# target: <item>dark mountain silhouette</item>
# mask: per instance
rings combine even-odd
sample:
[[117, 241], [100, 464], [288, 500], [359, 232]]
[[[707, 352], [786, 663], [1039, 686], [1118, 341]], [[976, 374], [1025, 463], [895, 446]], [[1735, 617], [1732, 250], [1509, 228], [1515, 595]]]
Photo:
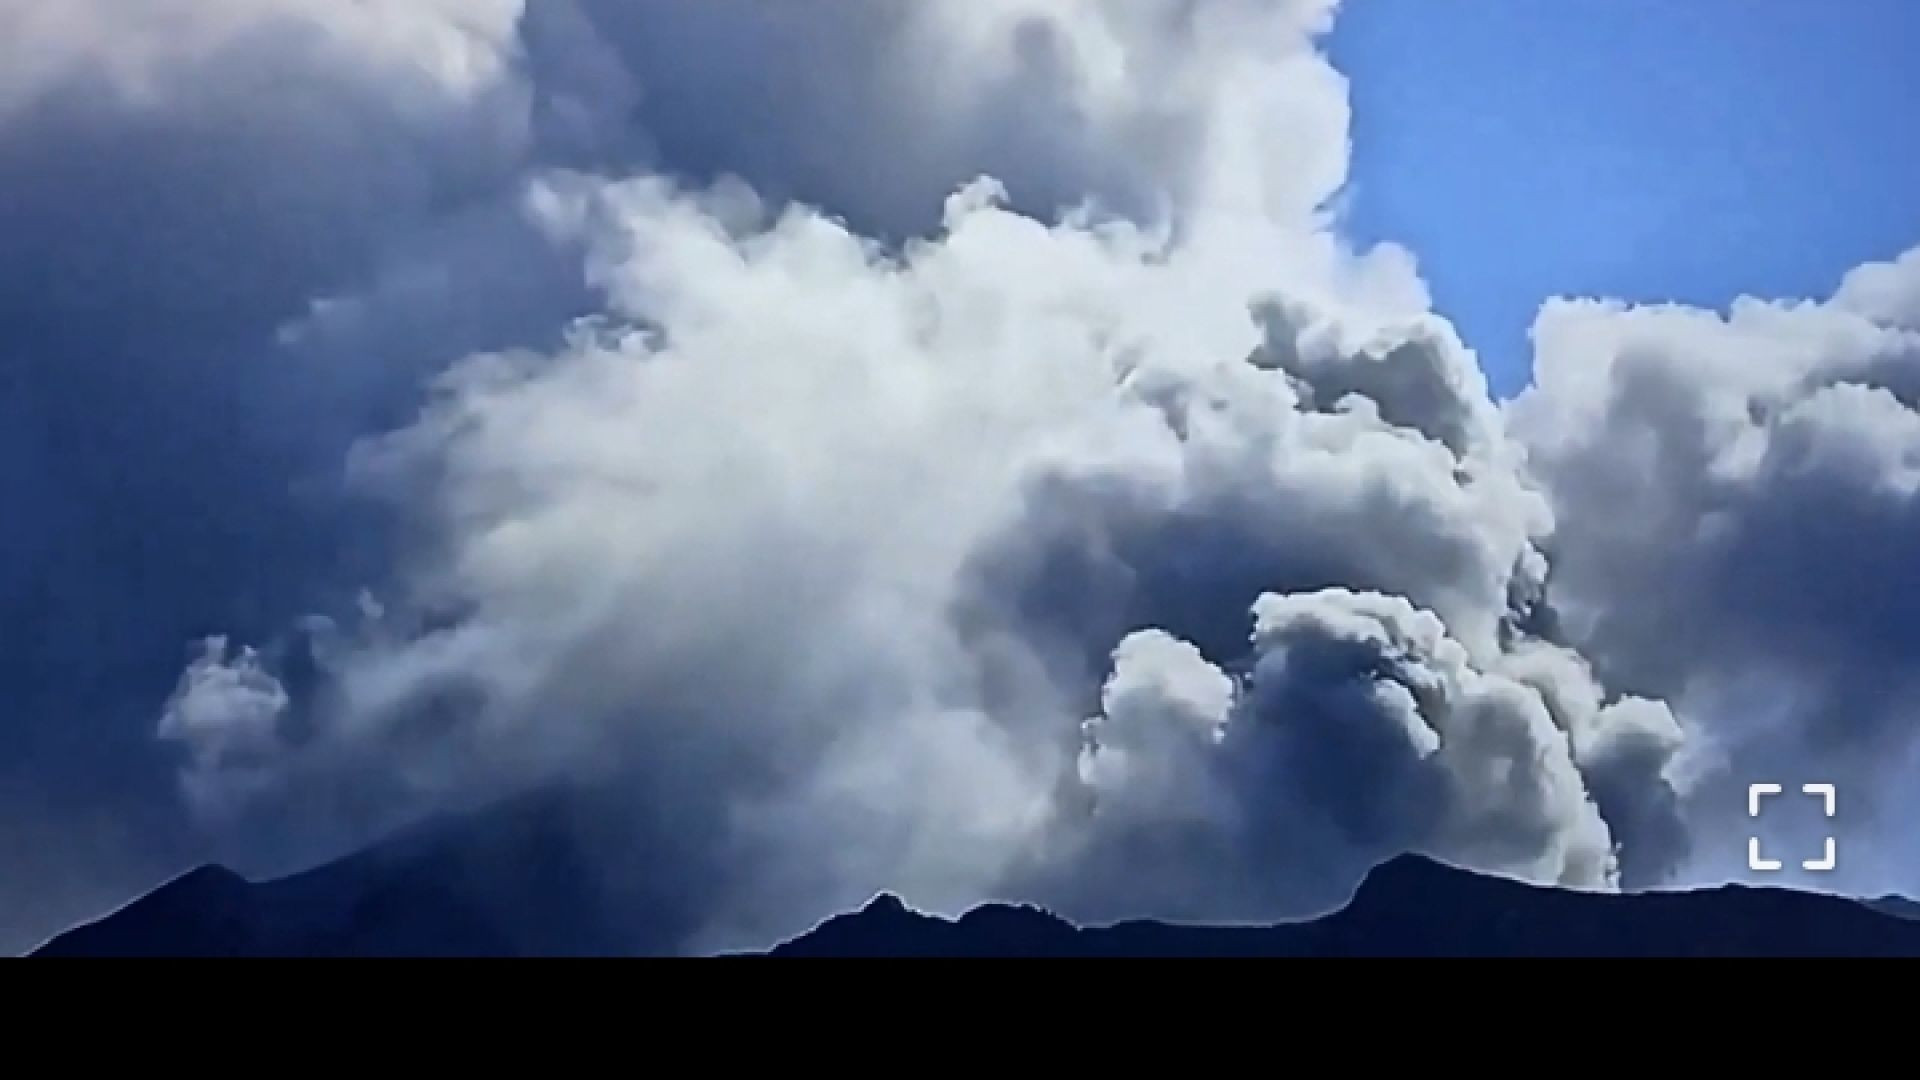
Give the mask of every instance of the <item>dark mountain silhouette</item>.
[[[1421, 856], [1404, 854], [1372, 870], [1344, 907], [1315, 919], [1271, 926], [1204, 927], [1140, 921], [1083, 929], [1033, 906], [987, 905], [954, 920], [914, 912], [896, 897], [882, 894], [858, 912], [838, 916], [770, 952], [775, 956], [1341, 957], [1704, 956], [1920, 956], [1920, 922], [1877, 909], [1886, 903], [1782, 889], [1731, 886], [1693, 891], [1599, 894], [1544, 887], [1464, 870]], [[1901, 900], [1910, 913], [1920, 906]]]
[[1909, 920], [1920, 920], [1920, 902], [1893, 893], [1863, 901], [1868, 906], [1881, 913]]
[[[1864, 901], [1781, 889], [1732, 886], [1689, 892], [1594, 894], [1534, 886], [1409, 855], [1390, 860], [1369, 873], [1346, 906], [1318, 918], [1273, 926], [1203, 927], [1139, 921], [1084, 929], [1034, 907], [989, 904], [953, 920], [919, 913], [889, 894], [758, 956], [1129, 956], [1920, 956], [1920, 906], [1896, 897]], [[564, 800], [530, 797], [470, 816], [426, 824], [356, 854], [290, 877], [255, 883], [216, 866], [187, 873], [110, 915], [54, 938], [34, 956], [479, 956], [624, 954], [636, 951], [620, 927], [633, 923], [633, 912], [612, 903], [578, 847], [574, 812]]]
[[103, 918], [67, 931], [31, 954], [37, 956], [449, 956], [592, 955], [623, 951], [624, 938], [577, 844], [572, 805], [564, 798], [542, 795], [512, 800], [469, 816], [435, 820], [401, 832], [362, 851], [293, 876], [257, 883], [213, 865], [183, 875]]

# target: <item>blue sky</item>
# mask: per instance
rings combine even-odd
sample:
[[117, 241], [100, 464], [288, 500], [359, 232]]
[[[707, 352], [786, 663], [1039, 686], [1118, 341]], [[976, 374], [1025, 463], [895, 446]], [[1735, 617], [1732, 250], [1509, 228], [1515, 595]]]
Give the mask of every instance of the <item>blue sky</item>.
[[1890, 257], [1920, 240], [1920, 80], [1920, 3], [1913, 0], [1485, 0], [1357, 0], [1345, 7], [1332, 46], [1352, 84], [1355, 150], [1352, 228], [1360, 238], [1404, 241], [1419, 255], [1440, 305], [1480, 353], [1497, 390], [1511, 394], [1529, 370], [1528, 327], [1541, 299], [1548, 294], [1604, 295], [1719, 307], [1741, 293], [1772, 297], [1823, 296], [1855, 264]]

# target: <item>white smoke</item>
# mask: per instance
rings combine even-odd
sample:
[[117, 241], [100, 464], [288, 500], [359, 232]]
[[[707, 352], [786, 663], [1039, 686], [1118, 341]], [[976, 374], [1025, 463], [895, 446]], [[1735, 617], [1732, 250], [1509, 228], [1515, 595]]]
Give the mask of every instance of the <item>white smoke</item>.
[[[1537, 637], [1553, 519], [1477, 370], [1399, 249], [1349, 250], [1325, 211], [1344, 181], [1347, 113], [1341, 81], [1314, 46], [1330, 3], [1242, 0], [1054, 4], [620, 5], [569, 6], [568, 42], [627, 58], [638, 101], [728, 82], [724, 66], [693, 73], [661, 43], [723, 41], [772, 60], [782, 153], [810, 163], [783, 178], [849, 218], [763, 196], [783, 179], [748, 146], [705, 145], [746, 155], [745, 180], [696, 183], [654, 171], [529, 167], [521, 212], [561, 248], [582, 247], [604, 314], [571, 327], [564, 348], [477, 354], [446, 372], [418, 421], [358, 449], [355, 477], [394, 506], [412, 536], [376, 613], [326, 637], [305, 731], [272, 730], [255, 659], [203, 658], [174, 699], [162, 732], [196, 747], [188, 781], [231, 820], [260, 782], [257, 749], [274, 746], [272, 789], [309, 808], [381, 795], [397, 814], [561, 777], [594, 777], [632, 792], [636, 811], [690, 828], [661, 872], [689, 881], [704, 922], [681, 947], [785, 934], [884, 887], [939, 909], [1018, 892], [1081, 914], [1279, 915], [1328, 902], [1377, 855], [1411, 847], [1538, 879], [1613, 888], [1636, 858], [1656, 875], [1669, 860], [1678, 727], [1662, 705], [1605, 694], [1581, 657]], [[936, 180], [947, 198], [936, 230], [905, 242], [866, 237], [852, 221], [898, 222]]]
[[[1111, 865], [1077, 901], [1106, 916], [1170, 907], [1182, 914], [1257, 919], [1312, 899], [1333, 904], [1348, 880], [1373, 861], [1404, 850], [1439, 851], [1470, 864], [1578, 888], [1613, 889], [1621, 877], [1613, 837], [1588, 787], [1607, 778], [1606, 744], [1622, 725], [1584, 700], [1572, 711], [1551, 707], [1545, 689], [1503, 670], [1481, 670], [1438, 618], [1399, 597], [1334, 589], [1261, 597], [1254, 603], [1253, 658], [1241, 687], [1189, 646], [1154, 630], [1129, 635], [1118, 650], [1081, 771], [1093, 798], [1093, 836]], [[1666, 744], [1680, 734], [1669, 713], [1648, 702], [1642, 716]], [[1636, 778], [1643, 793], [1663, 783], [1658, 774]], [[1536, 646], [1577, 669], [1578, 660], [1549, 646]]]
[[[1536, 326], [1538, 383], [1513, 405], [1512, 420], [1555, 504], [1554, 602], [1565, 637], [1593, 656], [1615, 684], [1669, 699], [1696, 731], [1701, 792], [1694, 828], [1734, 833], [1746, 783], [1839, 783], [1849, 859], [1817, 885], [1868, 889], [1911, 888], [1906, 783], [1912, 765], [1920, 594], [1911, 554], [1920, 535], [1920, 252], [1853, 271], [1830, 300], [1789, 303], [1742, 299], [1724, 313], [1678, 307], [1561, 300], [1545, 307]], [[1743, 857], [1729, 844], [1697, 873], [1730, 877]]]
[[[231, 654], [226, 641], [218, 637], [205, 641], [202, 654], [189, 666], [160, 723], [159, 737], [185, 745], [192, 761], [188, 777], [187, 796], [211, 814], [229, 813], [228, 802], [260, 796], [262, 782], [270, 782], [284, 750], [281, 733], [291, 702], [284, 685], [262, 665], [258, 653], [248, 648]], [[194, 781], [201, 776], [214, 782], [202, 786]]]

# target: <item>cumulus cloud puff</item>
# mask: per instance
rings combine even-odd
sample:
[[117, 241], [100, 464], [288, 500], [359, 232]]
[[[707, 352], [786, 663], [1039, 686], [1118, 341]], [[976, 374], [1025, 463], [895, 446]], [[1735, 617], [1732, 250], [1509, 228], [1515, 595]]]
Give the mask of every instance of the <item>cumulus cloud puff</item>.
[[[946, 910], [994, 896], [1041, 900], [1079, 917], [1278, 918], [1335, 903], [1373, 859], [1408, 848], [1539, 880], [1598, 890], [1667, 880], [1733, 769], [1709, 753], [1760, 729], [1729, 706], [1759, 669], [1808, 705], [1781, 722], [1825, 755], [1815, 714], [1844, 691], [1860, 746], [1901, 743], [1895, 536], [1911, 516], [1915, 263], [1862, 268], [1829, 304], [1706, 313], [1559, 302], [1542, 314], [1540, 387], [1503, 409], [1400, 248], [1352, 249], [1328, 209], [1346, 180], [1345, 85], [1317, 48], [1332, 0], [972, 0], [773, 5], [737, 0], [416, 0], [347, 8], [308, 0], [187, 3], [148, 22], [95, 1], [1, 8], [0, 95], [0, 224], [25, 239], [0, 265], [27, 425], [9, 425], [0, 465], [47, 487], [0, 536], [23, 554], [4, 594], [7, 625], [28, 625], [71, 585], [16, 680], [36, 688], [24, 739], [37, 772], [99, 774], [106, 745], [221, 842], [266, 864], [311, 858], [415, 815], [533, 786], [570, 785], [627, 828], [604, 851], [608, 881], [648, 917], [636, 947], [674, 950], [763, 943], [886, 888]], [[66, 741], [50, 732], [77, 673], [105, 665], [136, 709], [135, 737]], [[1766, 561], [1826, 590], [1760, 588], [1740, 576]], [[209, 638], [182, 674], [180, 643]]]
[[[1606, 768], [1604, 753], [1580, 752], [1539, 688], [1500, 671], [1481, 670], [1437, 616], [1396, 595], [1332, 589], [1261, 597], [1255, 601], [1251, 662], [1240, 685], [1200, 657], [1198, 650], [1157, 630], [1136, 631], [1117, 648], [1100, 715], [1090, 723], [1081, 772], [1092, 792], [1096, 836], [1131, 856], [1085, 900], [1114, 911], [1176, 903], [1195, 913], [1251, 918], [1298, 903], [1304, 889], [1318, 887], [1322, 904], [1339, 900], [1338, 888], [1377, 859], [1405, 850], [1423, 850], [1542, 881], [1595, 890], [1616, 887], [1620, 877], [1613, 837], [1582, 771]], [[1660, 713], [1664, 736], [1678, 735], [1670, 716]], [[1590, 710], [1576, 722], [1609, 727]]]

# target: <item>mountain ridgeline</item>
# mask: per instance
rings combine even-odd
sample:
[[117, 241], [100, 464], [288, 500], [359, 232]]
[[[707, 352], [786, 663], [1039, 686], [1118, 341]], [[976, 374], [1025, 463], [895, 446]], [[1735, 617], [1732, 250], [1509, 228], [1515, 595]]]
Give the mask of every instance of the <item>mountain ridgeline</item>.
[[[1567, 891], [1462, 870], [1421, 856], [1406, 854], [1375, 867], [1345, 906], [1314, 919], [1268, 926], [1192, 926], [1140, 921], [1083, 929], [1039, 908], [990, 903], [953, 920], [917, 912], [889, 894], [754, 957], [959, 957], [1920, 956], [1920, 907], [1895, 896], [1865, 901], [1782, 889], [1739, 886], [1623, 895]], [[551, 806], [529, 801], [419, 828], [368, 850], [291, 877], [253, 883], [219, 866], [190, 871], [111, 914], [56, 937], [31, 955], [51, 957], [116, 956], [588, 956], [645, 953], [628, 931], [633, 915], [610, 902]]]

